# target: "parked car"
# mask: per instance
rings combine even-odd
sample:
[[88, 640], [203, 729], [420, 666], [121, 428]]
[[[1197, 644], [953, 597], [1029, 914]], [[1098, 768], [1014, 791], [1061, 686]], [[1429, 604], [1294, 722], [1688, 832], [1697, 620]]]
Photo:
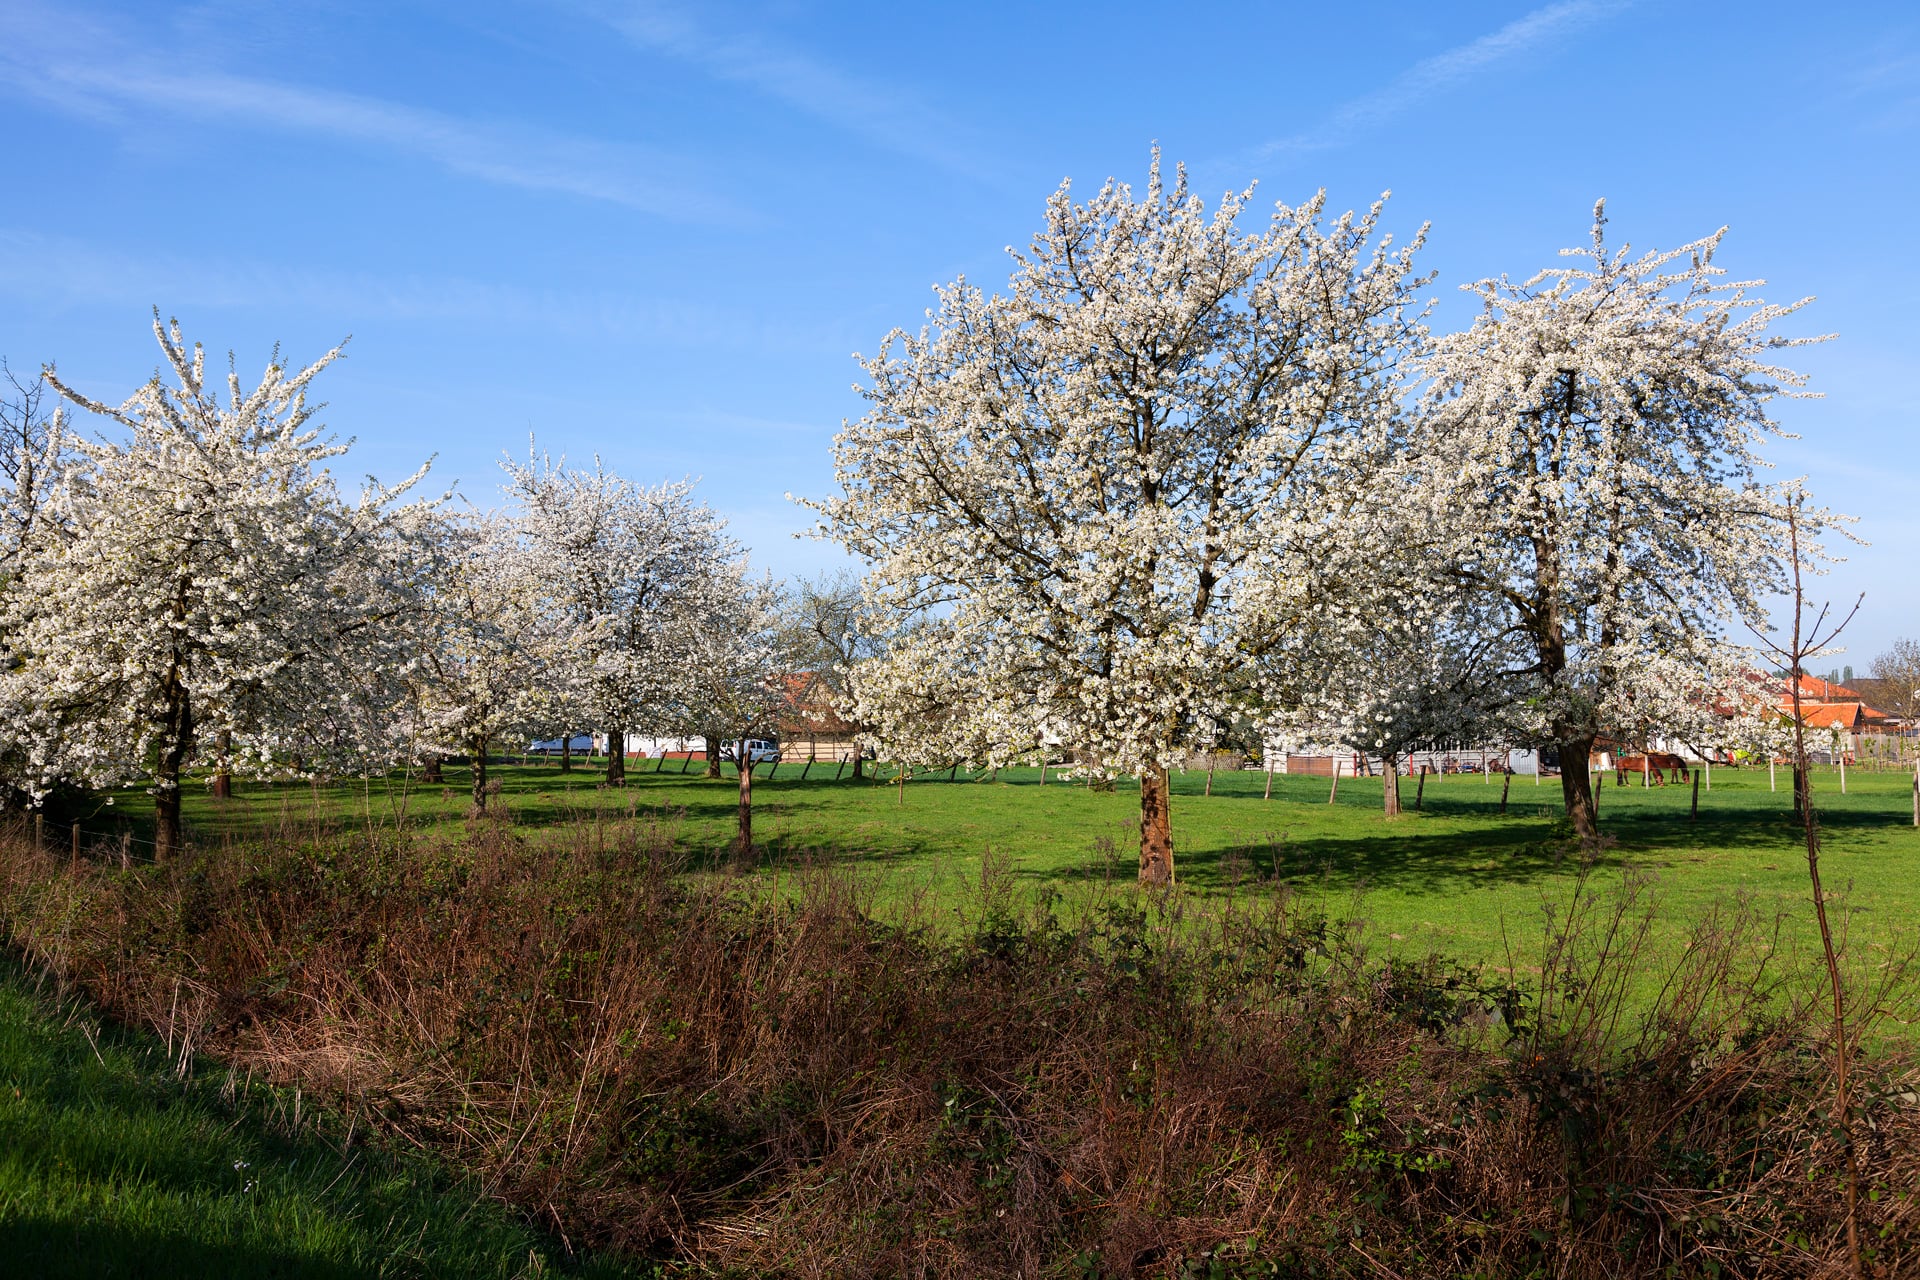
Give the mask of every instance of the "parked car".
[[[772, 762], [776, 763], [782, 758], [779, 744], [771, 740], [751, 738], [746, 740], [747, 757], [751, 765]], [[737, 763], [736, 757], [739, 749], [739, 740], [725, 740], [721, 745], [719, 757], [722, 761]]]
[[557, 737], [549, 740], [535, 740], [529, 745], [528, 754], [555, 756], [569, 750], [571, 754], [584, 756], [593, 754], [595, 743], [593, 736], [589, 734], [582, 734], [573, 736], [569, 747], [566, 739]]

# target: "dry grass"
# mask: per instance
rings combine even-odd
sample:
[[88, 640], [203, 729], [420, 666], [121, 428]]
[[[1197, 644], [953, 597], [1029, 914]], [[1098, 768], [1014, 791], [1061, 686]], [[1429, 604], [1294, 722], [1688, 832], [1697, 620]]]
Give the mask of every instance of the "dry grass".
[[[679, 875], [670, 833], [642, 818], [528, 832], [493, 822], [431, 837], [315, 830], [205, 850], [166, 868], [69, 863], [14, 840], [0, 848], [0, 922], [14, 947], [175, 1044], [322, 1092], [399, 1140], [442, 1153], [575, 1244], [610, 1246], [699, 1274], [826, 1276], [1812, 1276], [1832, 1272], [1841, 1253], [1840, 1153], [1805, 972], [1781, 961], [1776, 924], [1735, 903], [1697, 922], [1680, 954], [1660, 953], [1646, 886], [1571, 901], [1529, 962], [1535, 981], [1371, 958], [1359, 934], [1266, 894], [1255, 909], [1213, 909], [1120, 891], [1075, 905], [1016, 902], [1007, 876], [990, 864], [959, 928], [931, 929], [910, 910], [877, 920], [860, 879], [832, 868], [728, 881]], [[1904, 1061], [1873, 1063], [1860, 1117], [1876, 1275], [1920, 1269], [1920, 1111]], [[1864, 974], [1855, 998], [1860, 1023], [1909, 992], [1898, 964]]]

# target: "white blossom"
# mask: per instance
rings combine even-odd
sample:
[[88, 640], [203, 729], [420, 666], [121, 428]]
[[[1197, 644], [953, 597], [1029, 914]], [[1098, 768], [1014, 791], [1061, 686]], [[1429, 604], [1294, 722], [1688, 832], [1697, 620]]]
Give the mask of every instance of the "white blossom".
[[1377, 235], [1382, 208], [1326, 220], [1323, 197], [1277, 208], [1258, 232], [1238, 227], [1252, 193], [1229, 194], [1211, 213], [1188, 190], [1184, 173], [1163, 187], [1157, 153], [1143, 199], [1113, 181], [1082, 205], [1064, 184], [1048, 202], [1044, 228], [1015, 260], [1007, 293], [989, 295], [962, 279], [937, 290], [938, 306], [918, 333], [893, 332], [864, 367], [871, 412], [835, 437], [838, 496], [818, 503], [825, 532], [868, 562], [867, 605], [895, 631], [888, 651], [853, 670], [854, 717], [887, 752], [907, 762], [1010, 762], [1049, 740], [1063, 741], [1089, 772], [1142, 774], [1142, 879], [1165, 883], [1173, 874], [1164, 767], [1205, 725], [1261, 699], [1260, 656], [1286, 634], [1317, 623], [1319, 580], [1302, 568], [1327, 541], [1368, 542], [1349, 497], [1397, 404], [1399, 359], [1420, 339], [1410, 249]]
[[1603, 205], [1596, 207], [1590, 247], [1562, 252], [1576, 261], [1516, 284], [1503, 277], [1470, 285], [1485, 310], [1469, 329], [1437, 340], [1423, 370], [1432, 381], [1411, 444], [1426, 470], [1418, 491], [1436, 524], [1454, 529], [1457, 578], [1497, 613], [1497, 627], [1526, 653], [1514, 699], [1533, 708], [1533, 733], [1558, 744], [1568, 812], [1581, 836], [1593, 835], [1594, 813], [1586, 765], [1595, 735], [1653, 721], [1685, 718], [1720, 671], [1738, 668], [1742, 659], [1727, 640], [1736, 621], [1763, 622], [1763, 600], [1782, 583], [1785, 490], [1763, 480], [1762, 443], [1783, 433], [1767, 414], [1772, 398], [1799, 393], [1804, 378], [1776, 363], [1775, 351], [1820, 339], [1779, 337], [1769, 330], [1804, 304], [1774, 307], [1749, 296], [1753, 283], [1727, 283], [1713, 261], [1723, 232], [1670, 251], [1639, 254], [1607, 246]]
[[315, 750], [316, 695], [352, 690], [359, 674], [385, 662], [386, 540], [417, 509], [395, 506], [425, 470], [389, 489], [370, 483], [355, 502], [342, 497], [326, 465], [347, 449], [322, 435], [306, 397], [310, 382], [340, 354], [337, 348], [297, 373], [274, 357], [255, 389], [246, 390], [230, 367], [224, 400], [206, 374], [204, 352], [156, 316], [154, 331], [176, 386], [155, 377], [117, 408], [81, 395], [48, 369], [46, 379], [64, 398], [125, 428], [125, 438], [78, 439], [22, 567], [35, 589], [6, 596], [4, 627], [14, 664], [0, 686], [36, 794], [64, 778], [102, 786], [148, 778], [155, 796], [162, 855], [179, 844], [179, 786], [184, 771], [219, 749], [221, 766], [261, 773], [286, 766], [285, 745], [299, 739]]

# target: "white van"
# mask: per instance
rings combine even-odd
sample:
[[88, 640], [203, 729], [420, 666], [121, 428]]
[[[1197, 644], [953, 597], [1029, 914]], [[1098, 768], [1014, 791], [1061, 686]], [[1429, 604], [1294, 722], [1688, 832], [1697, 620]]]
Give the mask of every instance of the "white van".
[[[745, 740], [746, 755], [750, 765], [757, 765], [761, 763], [777, 763], [781, 758], [781, 752], [778, 744], [772, 740], [751, 738]], [[720, 750], [720, 760], [736, 763], [740, 743], [738, 739], [724, 741]]]

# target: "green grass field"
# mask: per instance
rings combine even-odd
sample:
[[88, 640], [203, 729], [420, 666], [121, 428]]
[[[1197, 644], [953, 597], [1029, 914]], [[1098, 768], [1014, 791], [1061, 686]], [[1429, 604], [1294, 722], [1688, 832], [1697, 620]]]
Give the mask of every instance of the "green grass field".
[[554, 1250], [469, 1186], [453, 1184], [425, 1160], [397, 1159], [360, 1144], [345, 1150], [315, 1135], [311, 1105], [299, 1130], [290, 1129], [291, 1097], [240, 1088], [222, 1072], [207, 1067], [176, 1076], [172, 1056], [157, 1038], [104, 1024], [81, 1003], [56, 1000], [11, 961], [0, 961], [0, 1274], [27, 1277], [295, 1277], [330, 1280], [352, 1277], [516, 1277], [555, 1274]]
[[[1497, 960], [1510, 940], [1537, 939], [1543, 900], [1565, 900], [1583, 867], [1564, 839], [1557, 781], [1514, 776], [1505, 815], [1499, 812], [1500, 778], [1429, 777], [1421, 811], [1385, 819], [1378, 779], [1343, 779], [1331, 805], [1328, 779], [1276, 776], [1271, 800], [1263, 799], [1264, 775], [1250, 771], [1215, 775], [1211, 797], [1201, 772], [1174, 775], [1176, 874], [1184, 892], [1208, 898], [1270, 891], [1275, 883], [1324, 898], [1330, 914], [1364, 916], [1383, 943], [1470, 960]], [[919, 893], [938, 903], [978, 877], [989, 850], [1024, 885], [1070, 893], [1089, 884], [1132, 880], [1136, 854], [1137, 789], [1124, 780], [1109, 794], [1027, 770], [1003, 770], [995, 782], [924, 774], [904, 786], [853, 781], [816, 765], [805, 782], [791, 763], [755, 780], [756, 838], [772, 868], [802, 857], [829, 858], [871, 874], [880, 902]], [[1608, 845], [1592, 868], [1602, 883], [1633, 870], [1654, 876], [1665, 921], [1682, 925], [1710, 904], [1740, 894], [1798, 924], [1809, 913], [1804, 855], [1790, 813], [1786, 770], [1772, 791], [1766, 771], [1720, 768], [1701, 795], [1699, 820], [1688, 822], [1688, 788], [1603, 787], [1600, 824]], [[1851, 907], [1856, 937], [1883, 942], [1913, 930], [1920, 908], [1920, 833], [1912, 826], [1911, 774], [1850, 772], [1844, 796], [1835, 770], [1822, 768], [1814, 780], [1828, 886]], [[661, 822], [694, 857], [718, 859], [733, 835], [736, 782], [639, 764], [622, 790], [600, 786], [598, 772], [578, 763], [570, 774], [551, 764], [497, 767], [496, 810], [527, 826], [640, 818]], [[467, 807], [466, 772], [449, 767], [443, 787], [387, 781], [245, 788], [230, 802], [194, 794], [186, 812], [196, 839], [240, 838], [312, 822], [423, 826], [459, 822]], [[148, 808], [143, 794], [127, 792], [84, 824], [102, 830], [111, 814], [137, 832]], [[1411, 811], [1415, 786], [1405, 780], [1402, 799]]]

